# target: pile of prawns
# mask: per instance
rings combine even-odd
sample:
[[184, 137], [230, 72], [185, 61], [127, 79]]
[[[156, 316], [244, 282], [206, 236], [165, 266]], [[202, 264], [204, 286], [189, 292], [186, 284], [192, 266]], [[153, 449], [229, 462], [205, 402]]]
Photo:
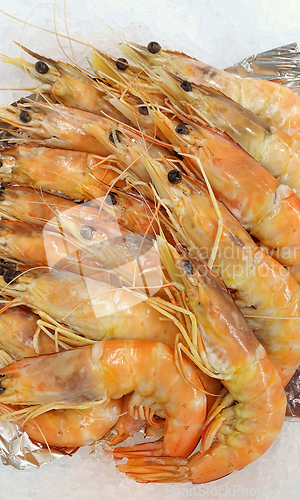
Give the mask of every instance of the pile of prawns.
[[[120, 45], [125, 57], [115, 59], [95, 49], [88, 58], [94, 74], [21, 48], [37, 61], [33, 63], [1, 56], [1, 60], [15, 65], [32, 77], [44, 99], [0, 106], [0, 118], [6, 125], [5, 145], [0, 152], [0, 176], [3, 184], [0, 203], [1, 306], [0, 315], [1, 368], [0, 401], [1, 419], [13, 420], [34, 440], [55, 447], [78, 447], [101, 439], [114, 446], [141, 429], [157, 441], [112, 449], [115, 459], [129, 458], [117, 468], [139, 482], [185, 482], [202, 483], [220, 478], [251, 463], [269, 448], [281, 431], [286, 411], [285, 387], [300, 364], [300, 100], [291, 90], [272, 82], [234, 76], [179, 53], [164, 51], [156, 41], [145, 47], [126, 42]], [[200, 450], [193, 453], [200, 440]]]

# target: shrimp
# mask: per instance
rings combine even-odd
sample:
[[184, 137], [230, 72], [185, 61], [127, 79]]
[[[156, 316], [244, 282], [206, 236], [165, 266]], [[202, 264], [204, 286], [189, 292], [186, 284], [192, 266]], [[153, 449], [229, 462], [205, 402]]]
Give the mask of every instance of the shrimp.
[[[227, 137], [207, 127], [195, 125], [189, 126], [172, 121], [159, 111], [152, 111], [157, 126], [162, 128], [164, 133], [183, 156], [188, 171], [202, 179], [201, 165], [214, 191], [217, 195], [250, 233], [258, 239], [263, 246], [271, 249], [272, 255], [282, 264], [290, 267], [291, 273], [296, 275], [300, 262], [300, 200], [297, 195], [286, 186], [281, 184], [258, 163]], [[177, 130], [185, 132], [179, 134]], [[288, 219], [290, 224], [285, 224]]]
[[[80, 151], [107, 157], [109, 153], [95, 138], [83, 130], [82, 125], [87, 123], [100, 121], [110, 126], [111, 121], [93, 113], [88, 112], [58, 104], [47, 104], [40, 102], [31, 102], [22, 104], [18, 103], [17, 106], [5, 105], [0, 105], [0, 119], [16, 127], [27, 134], [28, 143], [45, 146], [49, 147]], [[24, 133], [23, 135], [13, 131], [12, 134], [16, 136], [14, 142], [20, 141], [24, 143]], [[117, 123], [120, 131], [127, 130], [125, 124]]]
[[128, 44], [121, 44], [123, 51], [132, 60], [138, 63], [146, 70], [148, 65], [161, 66], [183, 80], [197, 84], [204, 84], [219, 91], [268, 122], [273, 126], [289, 135], [299, 142], [300, 138], [300, 98], [288, 88], [273, 82], [265, 80], [246, 78], [239, 78], [234, 75], [213, 67], [181, 53], [162, 50], [159, 44], [155, 42], [157, 51], [149, 51], [147, 47], [143, 47], [132, 43]]
[[[5, 182], [21, 184], [62, 193], [76, 200], [81, 201], [93, 197], [101, 197], [106, 193], [104, 184], [110, 184], [115, 180], [118, 175], [112, 168], [108, 169], [102, 164], [106, 161], [101, 157], [77, 151], [71, 151], [41, 147], [35, 147], [27, 145], [23, 145], [1, 150], [0, 155], [0, 177]], [[118, 187], [122, 187], [125, 185], [124, 181], [119, 181], [114, 183]]]
[[[55, 320], [66, 324], [76, 332], [91, 340], [100, 340], [108, 338], [131, 338], [133, 334], [137, 338], [162, 342], [170, 346], [174, 346], [176, 337], [179, 332], [178, 328], [174, 322], [163, 315], [155, 307], [154, 300], [142, 294], [142, 298], [137, 296], [129, 290], [114, 287], [106, 283], [77, 275], [64, 271], [52, 270], [51, 274], [34, 271], [29, 271], [23, 276], [15, 276], [15, 280], [7, 285], [1, 276], [2, 293], [4, 297], [15, 298], [14, 303], [22, 303], [30, 307], [35, 311], [42, 311]], [[157, 267], [156, 291], [160, 280], [163, 285], [162, 271]]]
[[[54, 409], [26, 421], [24, 418], [14, 421], [22, 430], [28, 434], [31, 439], [49, 446], [71, 448], [89, 445], [103, 438], [116, 424], [121, 413], [122, 399], [115, 400], [111, 399], [101, 404], [90, 407], [78, 409]], [[8, 420], [14, 408], [0, 403], [0, 411]]]
[[98, 342], [92, 346], [80, 348], [51, 355], [22, 360], [0, 370], [1, 382], [1, 390], [0, 401], [4, 403], [23, 404], [58, 404], [71, 405], [110, 399], [118, 399], [134, 390], [128, 406], [135, 408], [150, 423], [156, 414], [166, 420], [164, 438], [159, 444], [161, 455], [168, 456], [188, 456], [198, 443], [206, 415], [206, 397], [193, 364], [187, 360], [183, 360], [183, 369], [189, 383], [182, 376], [178, 370], [174, 358], [174, 351], [164, 344], [142, 340], [109, 340]]
[[105, 98], [105, 92], [96, 87], [95, 80], [78, 68], [66, 63], [47, 58], [29, 50], [23, 46], [19, 45], [28, 54], [38, 60], [35, 64], [30, 63], [21, 58], [11, 58], [0, 54], [0, 60], [14, 65], [23, 71], [33, 79], [38, 82], [37, 90], [43, 94], [49, 94], [58, 102], [65, 105], [93, 113], [98, 114], [104, 113], [117, 119], [121, 119], [121, 114], [116, 111]]
[[[300, 291], [299, 286], [288, 270], [284, 268], [274, 259], [259, 249], [248, 234], [222, 203], [216, 200], [213, 205], [207, 189], [203, 184], [195, 180], [190, 181], [186, 176], [168, 164], [168, 166], [145, 157], [144, 162], [157, 192], [157, 197], [168, 213], [171, 228], [177, 240], [202, 262], [209, 264], [223, 280], [227, 287], [235, 291], [235, 298], [240, 309], [246, 316], [255, 333], [267, 351], [280, 374], [284, 385], [286, 385], [299, 365], [300, 361], [299, 343]], [[173, 176], [168, 176], [170, 168]], [[171, 182], [175, 177], [176, 183]]]
[[203, 266], [186, 265], [174, 251], [163, 249], [162, 258], [172, 280], [176, 277], [186, 296], [187, 306], [196, 319], [199, 335], [198, 348], [193, 344], [194, 351], [199, 354], [192, 356], [195, 360], [198, 356], [202, 365], [221, 380], [226, 389], [221, 396], [219, 402], [208, 417], [202, 437], [201, 450], [187, 459], [173, 458], [136, 458], [123, 465], [118, 465], [119, 470], [140, 482], [184, 482], [203, 483], [217, 479], [244, 467], [262, 455], [270, 446], [279, 434], [283, 424], [286, 406], [285, 393], [277, 371], [271, 362], [264, 348], [260, 345], [243, 317], [239, 312], [230, 296], [207, 269]]

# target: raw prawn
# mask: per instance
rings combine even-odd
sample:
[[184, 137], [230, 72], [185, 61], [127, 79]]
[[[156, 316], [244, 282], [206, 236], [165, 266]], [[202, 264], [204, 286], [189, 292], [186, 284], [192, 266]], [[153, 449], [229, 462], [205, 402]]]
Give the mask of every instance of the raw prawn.
[[[176, 280], [185, 293], [188, 308], [195, 316], [199, 333], [199, 340], [193, 343], [194, 360], [198, 360], [210, 373], [220, 378], [227, 391], [221, 393], [218, 404], [212, 409], [205, 426], [201, 444], [201, 451], [187, 459], [173, 458], [137, 458], [117, 467], [123, 472], [140, 482], [184, 482], [203, 483], [217, 479], [244, 467], [262, 455], [272, 444], [280, 432], [284, 419], [286, 404], [285, 394], [277, 371], [271, 362], [264, 348], [260, 345], [243, 317], [238, 311], [230, 296], [207, 269], [203, 266], [186, 265], [186, 261], [179, 258], [173, 249], [162, 248], [161, 256], [172, 280]], [[196, 339], [195, 335], [190, 337]]]
[[40, 55], [20, 45], [21, 48], [31, 56], [39, 60], [34, 64], [30, 63], [23, 59], [19, 58], [13, 58], [1, 55], [0, 60], [4, 62], [12, 64], [18, 67], [33, 79], [38, 82], [37, 90], [43, 94], [49, 94], [59, 103], [93, 113], [98, 114], [104, 113], [117, 119], [121, 119], [121, 115], [109, 103], [105, 98], [105, 92], [96, 87], [95, 80], [78, 68], [64, 62], [57, 61]]
[[267, 121], [272, 125], [300, 141], [299, 125], [300, 117], [300, 98], [288, 88], [273, 82], [265, 80], [246, 78], [239, 78], [231, 74], [213, 67], [181, 53], [162, 50], [159, 44], [155, 42], [156, 46], [156, 52], [150, 52], [147, 47], [143, 47], [132, 43], [128, 44], [121, 44], [123, 50], [128, 57], [139, 64], [146, 70], [148, 65], [162, 66], [168, 71], [186, 81], [206, 85], [220, 91], [224, 94]]
[[134, 390], [128, 406], [137, 408], [140, 414], [150, 423], [156, 414], [166, 419], [164, 439], [159, 444], [163, 456], [188, 456], [196, 446], [200, 437], [206, 414], [206, 398], [196, 370], [190, 361], [183, 359], [183, 369], [189, 384], [178, 371], [174, 358], [174, 351], [164, 344], [142, 340], [109, 340], [96, 343], [91, 347], [85, 347], [51, 355], [22, 360], [0, 370], [1, 380], [1, 390], [0, 401], [4, 403], [25, 404], [54, 404], [72, 405], [120, 398]]

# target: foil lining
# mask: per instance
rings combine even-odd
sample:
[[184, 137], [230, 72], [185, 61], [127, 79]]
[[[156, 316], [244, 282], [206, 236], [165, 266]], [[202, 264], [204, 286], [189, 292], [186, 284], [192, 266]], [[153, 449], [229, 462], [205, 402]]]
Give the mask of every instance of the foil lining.
[[[226, 68], [227, 71], [241, 77], [250, 77], [271, 80], [289, 87], [294, 91], [300, 95], [300, 54], [297, 43], [292, 43], [263, 52], [246, 58], [231, 67]], [[26, 433], [22, 431], [16, 424], [5, 420], [0, 422], [0, 456], [4, 465], [10, 465], [17, 469], [23, 469], [32, 467], [38, 467], [61, 457], [74, 454], [78, 448], [68, 449], [59, 449], [46, 446], [32, 441]], [[287, 416], [300, 418], [300, 367], [286, 387], [287, 405]], [[8, 142], [11, 140], [8, 132]], [[31, 99], [31, 95], [26, 99]]]
[[287, 398], [287, 416], [300, 418], [300, 366], [296, 371], [294, 375], [285, 389]]
[[26, 432], [24, 432], [14, 423], [6, 421], [0, 421], [0, 453], [1, 459], [4, 465], [11, 465], [17, 469], [21, 470], [31, 466], [38, 467], [53, 460], [64, 456], [73, 454], [79, 448], [69, 449], [64, 449], [48, 448], [41, 444], [33, 442], [29, 437]]
[[290, 44], [279, 47], [260, 53], [251, 55], [234, 65], [225, 69], [226, 71], [242, 77], [247, 77], [271, 80], [291, 88], [295, 92], [300, 94], [300, 53], [297, 43], [292, 43]]

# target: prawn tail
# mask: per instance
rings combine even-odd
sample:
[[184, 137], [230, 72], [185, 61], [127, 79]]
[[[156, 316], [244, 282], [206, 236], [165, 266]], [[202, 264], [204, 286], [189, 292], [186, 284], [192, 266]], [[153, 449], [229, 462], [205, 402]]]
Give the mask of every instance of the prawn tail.
[[187, 459], [181, 458], [166, 457], [156, 458], [151, 458], [130, 459], [126, 464], [121, 464], [117, 466], [120, 471], [127, 474], [130, 478], [142, 483], [153, 482], [162, 483], [185, 482], [189, 480], [189, 463]]

